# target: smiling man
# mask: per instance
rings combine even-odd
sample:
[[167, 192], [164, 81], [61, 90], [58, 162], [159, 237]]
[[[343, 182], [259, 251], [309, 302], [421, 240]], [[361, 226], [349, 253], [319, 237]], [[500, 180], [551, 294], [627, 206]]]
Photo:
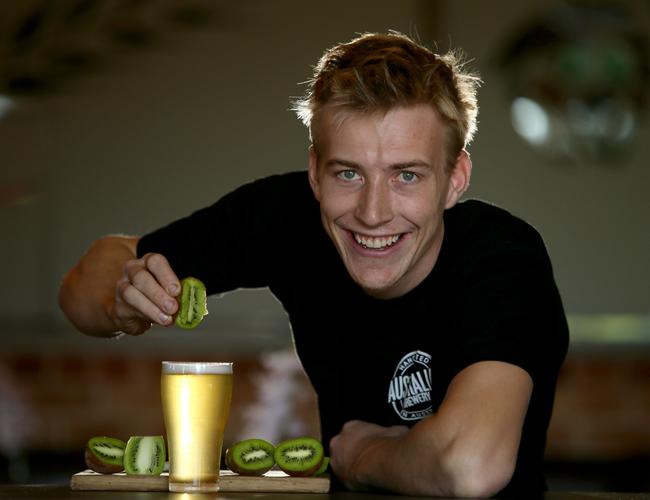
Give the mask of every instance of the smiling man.
[[557, 375], [567, 350], [568, 336], [565, 316], [544, 243], [534, 228], [500, 208], [476, 200], [460, 201], [469, 184], [472, 166], [466, 149], [476, 129], [476, 77], [466, 73], [453, 54], [437, 55], [401, 34], [368, 34], [324, 52], [306, 94], [295, 106], [312, 139], [308, 170], [269, 177], [247, 184], [205, 208], [142, 237], [106, 237], [96, 241], [66, 277], [60, 291], [60, 306], [79, 330], [91, 335], [142, 334], [154, 323], [169, 327], [178, 306], [179, 278], [191, 275], [203, 280], [212, 294], [248, 287], [268, 287], [289, 314], [297, 353], [318, 395], [323, 440], [337, 485], [353, 489], [375, 488], [416, 495], [475, 497], [496, 495], [529, 497], [544, 491], [543, 458]]
[[443, 211], [455, 204], [468, 185], [471, 167], [467, 154], [461, 150], [457, 163], [448, 175], [446, 171], [442, 122], [429, 104], [394, 107], [388, 111], [352, 115], [337, 125], [333, 111], [325, 110], [319, 120], [318, 140], [310, 149], [309, 174], [310, 184], [320, 205], [322, 221], [326, 231], [334, 243], [350, 275], [369, 295], [379, 298], [397, 298], [416, 287], [434, 267], [444, 236]]

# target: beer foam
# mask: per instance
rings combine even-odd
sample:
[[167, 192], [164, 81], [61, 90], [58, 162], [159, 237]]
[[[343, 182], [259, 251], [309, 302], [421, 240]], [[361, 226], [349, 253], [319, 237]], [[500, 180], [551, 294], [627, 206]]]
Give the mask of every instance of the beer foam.
[[190, 362], [168, 361], [162, 361], [162, 373], [175, 374], [232, 374], [232, 363], [228, 362]]

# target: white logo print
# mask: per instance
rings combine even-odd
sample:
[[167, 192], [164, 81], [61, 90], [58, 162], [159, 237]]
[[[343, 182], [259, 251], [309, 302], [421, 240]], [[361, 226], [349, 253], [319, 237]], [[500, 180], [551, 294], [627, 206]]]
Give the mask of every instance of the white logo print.
[[418, 349], [407, 354], [399, 362], [389, 385], [388, 396], [388, 403], [392, 405], [397, 414], [404, 420], [418, 420], [433, 413], [431, 401], [431, 369], [429, 365], [432, 356]]

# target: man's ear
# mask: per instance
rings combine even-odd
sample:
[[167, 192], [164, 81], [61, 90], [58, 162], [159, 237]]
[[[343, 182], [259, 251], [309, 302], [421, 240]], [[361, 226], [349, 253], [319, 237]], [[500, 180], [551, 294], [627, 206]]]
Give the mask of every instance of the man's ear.
[[314, 194], [315, 198], [320, 202], [320, 188], [318, 174], [318, 158], [313, 143], [309, 148], [309, 168], [308, 173], [310, 185]]
[[469, 187], [472, 169], [472, 163], [469, 155], [466, 150], [463, 149], [457, 158], [453, 169], [450, 175], [450, 177], [445, 208], [450, 208], [454, 206]]

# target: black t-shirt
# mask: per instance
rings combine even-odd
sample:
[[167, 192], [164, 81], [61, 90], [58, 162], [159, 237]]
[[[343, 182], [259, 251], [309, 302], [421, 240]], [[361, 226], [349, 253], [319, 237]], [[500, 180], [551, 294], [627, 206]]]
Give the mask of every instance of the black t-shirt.
[[209, 295], [247, 287], [268, 287], [283, 305], [289, 316], [297, 352], [318, 396], [323, 442], [327, 452], [329, 440], [352, 418], [384, 425], [411, 425], [437, 410], [453, 377], [472, 363], [488, 360], [506, 361], [525, 369], [532, 378], [534, 386], [524, 426], [515, 474], [504, 494], [542, 491], [545, 487], [542, 469], [546, 434], [552, 408], [557, 374], [568, 347], [568, 328], [543, 240], [531, 226], [497, 207], [473, 199], [458, 204], [444, 213], [445, 233], [441, 251], [433, 270], [417, 287], [399, 298], [388, 300], [371, 298], [350, 278], [334, 246], [321, 225], [319, 206], [310, 189], [305, 171], [264, 178], [241, 187], [214, 204], [141, 238], [137, 253], [157, 252], [166, 255], [178, 277], [193, 275], [205, 281]]

